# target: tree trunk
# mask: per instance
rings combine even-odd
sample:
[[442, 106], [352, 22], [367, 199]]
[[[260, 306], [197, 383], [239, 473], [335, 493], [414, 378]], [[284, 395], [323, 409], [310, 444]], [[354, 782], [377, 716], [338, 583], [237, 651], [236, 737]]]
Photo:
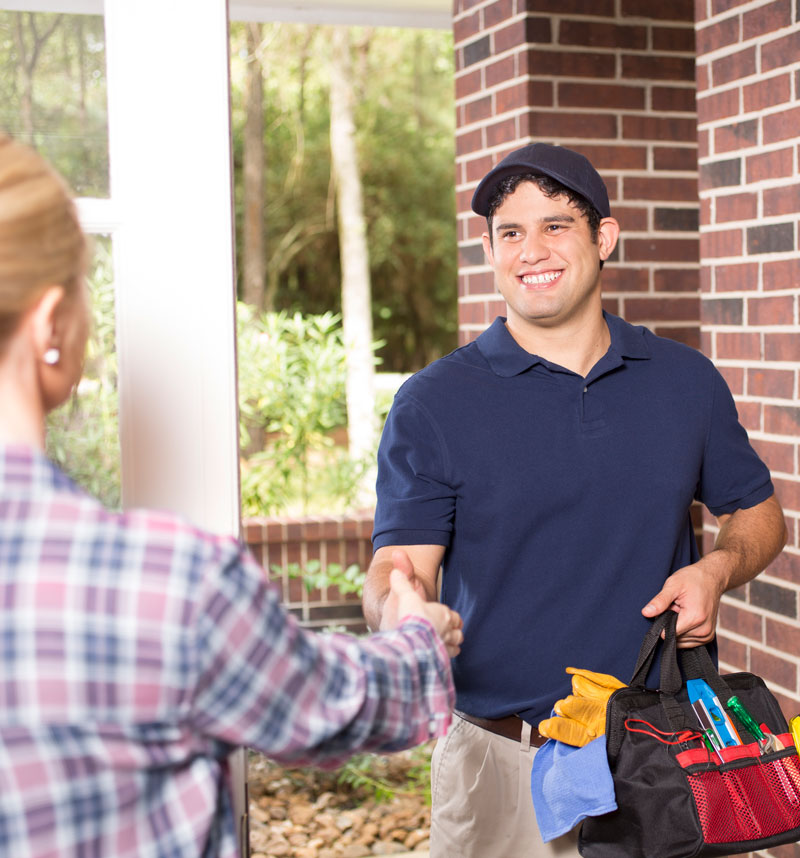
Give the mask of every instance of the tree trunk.
[[265, 275], [263, 227], [264, 183], [264, 167], [263, 134], [264, 129], [262, 64], [258, 52], [262, 39], [262, 24], [251, 22], [246, 25], [248, 58], [245, 100], [246, 115], [244, 133], [243, 170], [243, 262], [242, 281], [243, 301], [260, 309], [264, 309], [264, 285]]
[[343, 332], [347, 355], [346, 401], [347, 405], [349, 449], [354, 460], [374, 456], [376, 437], [371, 289], [362, 190], [356, 146], [353, 110], [353, 84], [350, 48], [350, 34], [348, 28], [338, 27], [333, 30], [330, 84], [331, 124], [330, 131], [333, 175], [335, 179], [341, 264]]

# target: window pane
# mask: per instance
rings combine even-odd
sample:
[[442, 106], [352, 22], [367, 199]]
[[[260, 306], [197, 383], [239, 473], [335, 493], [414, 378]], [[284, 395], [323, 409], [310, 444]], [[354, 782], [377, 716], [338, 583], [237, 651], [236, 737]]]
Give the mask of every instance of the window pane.
[[14, 137], [35, 147], [58, 169], [78, 196], [107, 197], [109, 188], [105, 48], [103, 16], [94, 16], [6, 11], [0, 11], [0, 127]]
[[47, 451], [50, 456], [76, 481], [111, 508], [119, 509], [121, 501], [121, 475], [118, 423], [117, 367], [115, 345], [115, 322], [111, 243], [107, 236], [93, 238], [94, 249], [92, 269], [88, 279], [91, 296], [92, 326], [83, 377], [71, 399], [48, 417]]

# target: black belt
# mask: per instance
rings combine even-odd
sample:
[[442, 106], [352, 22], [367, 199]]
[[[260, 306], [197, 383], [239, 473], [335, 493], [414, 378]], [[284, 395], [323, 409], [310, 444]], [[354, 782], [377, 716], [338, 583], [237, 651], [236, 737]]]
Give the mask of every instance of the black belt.
[[[455, 714], [464, 720], [492, 733], [519, 742], [521, 741], [523, 720], [515, 715], [497, 719], [491, 719], [478, 717], [456, 710]], [[531, 727], [530, 744], [535, 747], [541, 747], [548, 738], [542, 736], [535, 727]]]

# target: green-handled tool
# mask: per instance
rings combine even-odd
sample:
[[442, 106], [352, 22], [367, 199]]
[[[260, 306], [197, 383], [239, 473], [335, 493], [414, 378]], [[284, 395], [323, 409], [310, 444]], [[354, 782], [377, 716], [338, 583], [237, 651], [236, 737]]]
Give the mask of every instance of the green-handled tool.
[[742, 704], [737, 696], [731, 696], [726, 703], [726, 707], [732, 711], [743, 725], [758, 742], [766, 741], [766, 737], [756, 721], [750, 714]]

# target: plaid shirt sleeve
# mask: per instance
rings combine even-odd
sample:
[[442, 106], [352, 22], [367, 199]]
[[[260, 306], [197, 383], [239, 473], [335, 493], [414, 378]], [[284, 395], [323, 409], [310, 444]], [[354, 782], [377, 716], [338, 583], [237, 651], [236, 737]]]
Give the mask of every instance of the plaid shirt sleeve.
[[398, 629], [361, 638], [340, 634], [324, 635], [305, 630], [281, 606], [277, 590], [247, 552], [241, 548], [222, 573], [206, 583], [195, 627], [200, 663], [193, 705], [193, 723], [206, 735], [259, 750], [277, 760], [297, 765], [312, 764], [330, 767], [340, 764], [356, 751], [395, 751], [419, 744], [446, 733], [455, 699], [448, 654], [431, 625], [423, 618], [408, 618]]

